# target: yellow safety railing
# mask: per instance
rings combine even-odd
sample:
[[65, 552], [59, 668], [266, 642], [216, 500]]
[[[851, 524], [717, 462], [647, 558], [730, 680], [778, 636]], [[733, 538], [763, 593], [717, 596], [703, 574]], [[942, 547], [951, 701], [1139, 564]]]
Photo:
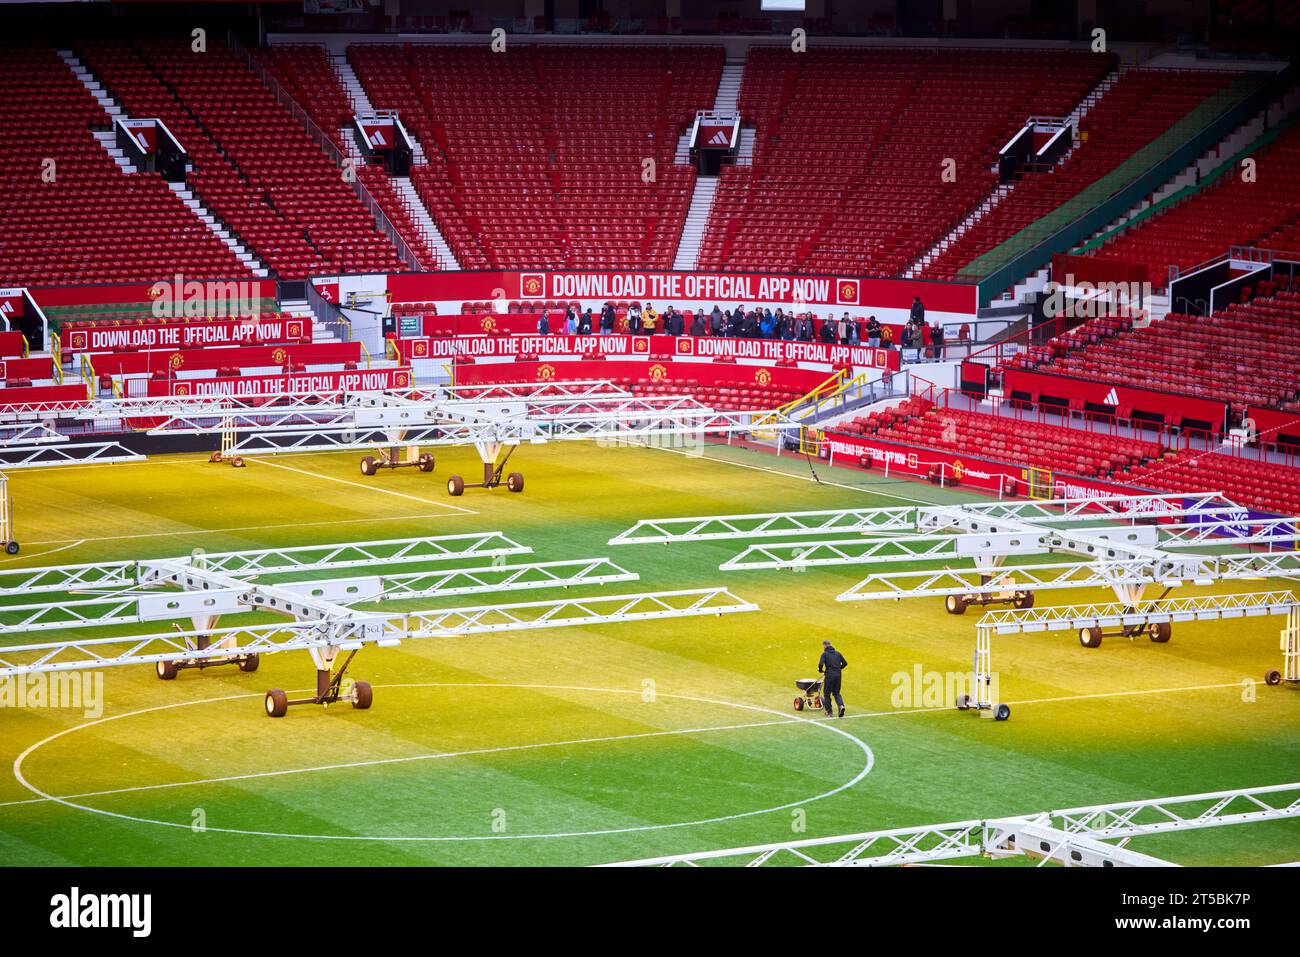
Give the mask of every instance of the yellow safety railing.
[[365, 365], [368, 370], [371, 366], [371, 355], [369, 351], [362, 340], [357, 340], [365, 360]]
[[53, 366], [53, 380], [60, 385], [63, 383], [63, 377], [61, 347], [61, 339], [56, 331], [51, 341], [51, 355]]
[[94, 396], [96, 389], [96, 380], [92, 362], [90, 356], [83, 353], [80, 357], [80, 374], [90, 390], [90, 395]]
[[788, 418], [789, 413], [802, 405], [833, 399], [851, 388], [865, 384], [865, 373], [861, 373], [852, 379], [848, 379], [848, 370], [840, 369], [807, 393], [778, 407], [770, 413], [761, 413], [752, 420], [755, 430], [754, 434], [772, 436], [774, 427]]

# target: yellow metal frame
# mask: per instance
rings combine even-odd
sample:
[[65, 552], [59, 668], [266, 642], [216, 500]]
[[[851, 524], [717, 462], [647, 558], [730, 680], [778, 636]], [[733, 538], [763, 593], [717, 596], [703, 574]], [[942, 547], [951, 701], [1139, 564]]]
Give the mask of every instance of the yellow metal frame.
[[1054, 494], [1054, 476], [1052, 470], [1030, 467], [1025, 469], [1026, 483], [1029, 497], [1036, 499], [1051, 499]]
[[833, 398], [853, 387], [865, 383], [865, 372], [851, 379], [847, 379], [847, 370], [841, 369], [816, 386], [806, 394], [779, 406], [771, 412], [757, 414], [752, 421], [754, 428], [753, 434], [764, 437], [772, 437], [776, 426], [785, 420], [787, 413], [807, 402]]
[[12, 503], [10, 499], [8, 477], [0, 472], [0, 548], [14, 540], [12, 525]]

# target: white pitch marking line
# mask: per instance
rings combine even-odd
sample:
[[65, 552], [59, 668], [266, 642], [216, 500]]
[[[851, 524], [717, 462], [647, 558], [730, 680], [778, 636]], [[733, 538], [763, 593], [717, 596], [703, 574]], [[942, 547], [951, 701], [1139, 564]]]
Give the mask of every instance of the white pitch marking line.
[[[870, 773], [874, 766], [874, 754], [866, 743], [834, 725], [817, 722], [802, 722], [823, 727], [856, 745], [866, 756], [866, 763], [854, 778], [825, 792], [778, 806], [692, 821], [622, 827], [580, 832], [561, 832], [509, 835], [503, 834], [429, 837], [346, 835], [337, 834], [313, 835], [294, 832], [269, 832], [217, 827], [207, 829], [212, 832], [274, 838], [395, 843], [448, 843], [472, 841], [569, 838], [673, 829], [718, 823], [782, 811], [831, 797], [856, 785]], [[258, 696], [243, 694], [151, 707], [95, 720], [57, 732], [29, 747], [15, 759], [12, 770], [18, 782], [44, 799], [75, 809], [129, 822], [176, 828], [188, 828], [192, 825], [139, 817], [90, 807], [48, 794], [31, 784], [22, 774], [23, 761], [42, 746], [65, 735], [106, 722], [174, 708]], [[432, 682], [389, 686], [394, 687], [483, 687], [581, 691], [633, 695], [643, 694], [640, 689], [608, 689], [561, 685], [494, 683], [446, 683]], [[720, 700], [660, 692], [660, 697], [731, 707], [765, 714], [780, 714], [775, 709]], [[783, 716], [779, 723], [799, 722]]]
[[[335, 764], [258, 772], [212, 778], [136, 786], [6, 802], [0, 802], [0, 807], [43, 802], [49, 800], [73, 799], [213, 784], [327, 771], [486, 755], [499, 753], [531, 750], [679, 735], [758, 728], [799, 723], [802, 719], [787, 718], [778, 720], [727, 725], [644, 732], [526, 744], [478, 748], [455, 752], [440, 752], [389, 758], [380, 758]], [[379, 687], [391, 689], [403, 685], [384, 685]]]
[[294, 472], [311, 477], [334, 482], [370, 491], [394, 496], [470, 515], [481, 514], [477, 511], [384, 488], [373, 484], [369, 485], [350, 480], [343, 479], [262, 459], [245, 456], [246, 461]]
[[[0, 563], [9, 563], [32, 558], [43, 558], [50, 555], [82, 544], [87, 540], [83, 539], [69, 541], [67, 544], [61, 544], [61, 546], [47, 551], [26, 554], [15, 557], [2, 560]], [[33, 542], [28, 545], [57, 544], [50, 542]]]
[[[253, 773], [217, 778], [159, 784], [1, 802], [0, 807], [6, 807], [149, 790], [154, 790], [358, 767], [536, 749], [652, 737], [765, 727], [799, 723], [819, 723], [853, 719], [950, 712], [950, 707], [918, 708], [848, 714], [843, 718], [787, 718], [779, 720], [702, 728], [684, 729], [500, 747], [353, 762], [341, 764]], [[1241, 687], [1241, 681], [1226, 683], [1170, 688], [1080, 694], [1005, 702], [1013, 706], [1067, 702], [1103, 698], [1179, 693]], [[511, 686], [490, 682], [453, 684], [448, 687], [502, 688]], [[589, 691], [598, 689], [541, 685], [539, 689]], [[393, 684], [380, 686], [388, 689], [430, 686], [426, 684]], [[214, 702], [229, 701], [258, 695], [234, 695], [210, 700]], [[166, 705], [136, 713], [168, 709], [175, 705]]]

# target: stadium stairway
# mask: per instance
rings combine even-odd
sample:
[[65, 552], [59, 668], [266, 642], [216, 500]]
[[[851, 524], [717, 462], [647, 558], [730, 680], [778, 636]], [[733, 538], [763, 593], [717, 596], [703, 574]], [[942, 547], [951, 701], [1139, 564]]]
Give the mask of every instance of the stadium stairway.
[[718, 176], [697, 176], [673, 264], [674, 270], [692, 271], [696, 268], [700, 246], [714, 202], [718, 181]]
[[[1071, 252], [1122, 263], [1146, 265], [1155, 289], [1165, 290], [1171, 265], [1187, 271], [1236, 245], [1270, 245], [1269, 238], [1300, 220], [1300, 204], [1295, 200], [1294, 179], [1300, 168], [1300, 126], [1296, 125], [1299, 94], [1294, 94], [1274, 102], [1145, 199]], [[1258, 168], [1255, 181], [1245, 182], [1240, 175], [1241, 164], [1249, 156]]]
[[[949, 233], [920, 255], [903, 275], [908, 278], [919, 277], [955, 243], [989, 213], [1015, 189], [1015, 180], [995, 186], [979, 205], [974, 209]], [[1074, 132], [1074, 138], [1070, 148], [1059, 157], [1056, 163], [1058, 168], [1080, 144], [1078, 133], [1081, 121], [1115, 83], [1121, 74], [1116, 70], [1112, 70], [1099, 80], [1096, 86], [1089, 91], [1075, 104], [1066, 118], [1066, 123]]]
[[[166, 182], [167, 186], [208, 230], [222, 242], [248, 270], [258, 277], [265, 278], [270, 274], [265, 265], [234, 237], [232, 233], [196, 195], [193, 190], [182, 183]], [[119, 119], [131, 119], [85, 65], [69, 50], [59, 50], [58, 54], [114, 122]], [[123, 150], [116, 145], [116, 130], [102, 130], [93, 132], [95, 138], [125, 174], [137, 174], [138, 170], [126, 158]]]
[[1079, 135], [1087, 141], [1047, 178], [1039, 175], [1016, 188], [1010, 202], [1005, 202], [925, 270], [926, 278], [978, 281], [1004, 269], [1137, 179], [1259, 90], [1263, 80], [1257, 75], [1224, 74], [1213, 71], [1150, 71], [1139, 68], [1127, 71], [1091, 108]]

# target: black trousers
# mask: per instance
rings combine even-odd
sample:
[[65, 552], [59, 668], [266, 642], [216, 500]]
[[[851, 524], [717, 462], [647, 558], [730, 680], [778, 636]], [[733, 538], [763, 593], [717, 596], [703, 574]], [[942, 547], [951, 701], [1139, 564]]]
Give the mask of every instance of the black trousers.
[[832, 714], [831, 702], [833, 697], [837, 705], [843, 709], [844, 704], [841, 694], [841, 677], [838, 673], [834, 675], [828, 675], [823, 678], [822, 699], [826, 715]]

